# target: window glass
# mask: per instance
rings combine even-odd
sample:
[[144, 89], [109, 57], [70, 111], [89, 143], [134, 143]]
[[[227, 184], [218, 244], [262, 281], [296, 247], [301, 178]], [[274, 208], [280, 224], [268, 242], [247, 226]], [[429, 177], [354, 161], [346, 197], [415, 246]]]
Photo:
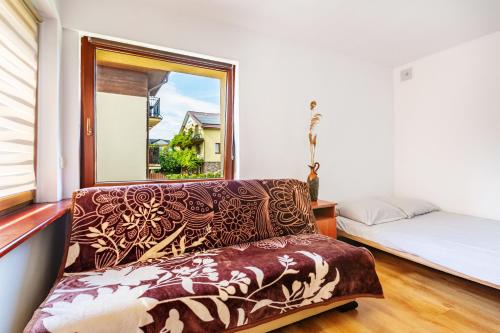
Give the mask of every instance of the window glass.
[[224, 177], [224, 160], [226, 89], [226, 72], [204, 71], [195, 66], [179, 65], [171, 62], [104, 50], [96, 50], [95, 117], [96, 183], [113, 182], [124, 182], [150, 180], [166, 180], [220, 178]]

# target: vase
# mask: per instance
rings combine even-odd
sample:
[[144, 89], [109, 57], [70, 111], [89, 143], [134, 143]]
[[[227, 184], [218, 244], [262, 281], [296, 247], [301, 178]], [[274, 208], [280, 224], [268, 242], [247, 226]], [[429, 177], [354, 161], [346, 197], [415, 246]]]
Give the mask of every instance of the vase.
[[313, 164], [315, 165], [308, 165], [310, 169], [310, 172], [307, 179], [307, 183], [309, 187], [310, 197], [311, 197], [311, 201], [317, 201], [318, 199], [319, 183], [319, 178], [317, 172], [320, 166], [321, 165], [317, 162]]

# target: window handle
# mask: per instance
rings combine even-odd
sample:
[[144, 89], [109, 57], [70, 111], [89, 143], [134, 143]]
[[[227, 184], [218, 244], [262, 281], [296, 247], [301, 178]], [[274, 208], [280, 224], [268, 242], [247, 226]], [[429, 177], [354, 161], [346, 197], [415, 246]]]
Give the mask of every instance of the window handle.
[[93, 132], [91, 125], [90, 117], [87, 117], [86, 120], [86, 132], [87, 136], [92, 136]]

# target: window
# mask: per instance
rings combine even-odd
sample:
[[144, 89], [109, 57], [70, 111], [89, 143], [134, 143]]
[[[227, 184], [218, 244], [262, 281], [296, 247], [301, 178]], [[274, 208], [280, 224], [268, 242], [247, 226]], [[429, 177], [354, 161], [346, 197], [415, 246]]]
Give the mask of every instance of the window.
[[[233, 179], [233, 125], [234, 65], [93, 38], [83, 37], [82, 42], [82, 174], [81, 185], [85, 187], [98, 185], [206, 179], [206, 178]], [[218, 146], [216, 151], [212, 148], [216, 142]]]
[[215, 143], [215, 154], [220, 154], [220, 143]]
[[38, 32], [38, 22], [32, 11], [20, 0], [0, 1], [0, 146], [0, 213], [33, 200], [35, 188], [35, 141], [36, 111]]

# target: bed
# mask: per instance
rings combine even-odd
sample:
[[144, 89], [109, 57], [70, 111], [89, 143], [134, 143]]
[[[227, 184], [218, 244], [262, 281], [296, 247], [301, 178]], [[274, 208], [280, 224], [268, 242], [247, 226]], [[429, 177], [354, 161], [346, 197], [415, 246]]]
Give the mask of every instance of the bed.
[[343, 216], [337, 216], [338, 237], [345, 237], [436, 269], [495, 288], [500, 290], [500, 221], [486, 219], [440, 211], [434, 211], [428, 213], [373, 225], [368, 225]]

